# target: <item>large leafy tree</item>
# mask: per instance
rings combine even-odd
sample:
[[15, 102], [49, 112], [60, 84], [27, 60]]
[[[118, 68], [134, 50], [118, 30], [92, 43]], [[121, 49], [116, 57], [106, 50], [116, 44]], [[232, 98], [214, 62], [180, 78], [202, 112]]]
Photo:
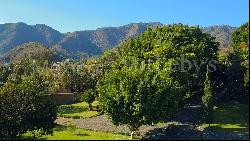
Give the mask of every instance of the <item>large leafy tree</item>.
[[131, 132], [132, 139], [135, 132], [140, 126], [146, 124], [151, 124], [160, 121], [164, 120], [168, 117], [172, 116], [182, 105], [183, 96], [181, 91], [181, 87], [170, 79], [166, 77], [167, 73], [164, 71], [155, 72], [151, 67], [153, 66], [148, 65], [143, 62], [140, 64], [133, 62], [135, 67], [129, 67], [125, 66], [120, 69], [115, 69], [104, 75], [98, 82], [97, 88], [99, 93], [101, 105], [102, 110], [110, 117], [112, 121], [115, 125], [124, 124], [128, 125]]
[[4, 86], [0, 90], [0, 138], [3, 139], [15, 138], [29, 131], [30, 131], [35, 135], [39, 134], [40, 135], [47, 134], [51, 134], [55, 125], [54, 122], [56, 118], [56, 107], [52, 100], [50, 96], [46, 94], [46, 89], [47, 85], [43, 78], [37, 73], [33, 73], [30, 75], [22, 75], [20, 83], [14, 83], [10, 81], [6, 82]]
[[249, 23], [246, 23], [242, 25], [232, 34], [233, 41], [232, 46], [228, 56], [228, 59], [230, 63], [229, 68], [230, 77], [229, 78], [229, 93], [233, 94], [234, 93], [236, 98], [243, 98], [248, 94], [249, 82]]
[[237, 29], [235, 31], [232, 36], [232, 41], [233, 41], [231, 46], [229, 49], [229, 51], [220, 53], [220, 62], [221, 66], [224, 66], [224, 75], [225, 73], [222, 83], [227, 84], [223, 86], [225, 87], [225, 88], [229, 98], [234, 99], [240, 100], [245, 99], [247, 100], [249, 85], [249, 23], [245, 23]]
[[135, 38], [134, 40], [130, 39], [121, 46], [117, 48], [118, 55], [120, 56], [118, 60], [119, 63], [114, 63], [114, 65], [117, 69], [123, 65], [127, 65], [131, 64], [131, 59], [136, 58], [147, 63], [153, 64], [160, 70], [168, 68], [169, 64], [169, 60], [174, 60], [171, 65], [175, 69], [170, 69], [172, 78], [180, 83], [188, 94], [199, 94], [200, 97], [203, 92], [203, 84], [205, 77], [206, 65], [210, 65], [210, 70], [215, 69], [214, 65], [217, 59], [218, 43], [213, 40], [215, 39], [208, 34], [202, 32], [199, 27], [190, 27], [186, 25], [178, 24], [173, 24], [162, 27], [154, 28], [150, 28], [140, 36]]
[[115, 50], [116, 57], [110, 68], [102, 78], [98, 82], [98, 90], [100, 97], [102, 107], [105, 113], [109, 115], [109, 116], [115, 124], [128, 124], [131, 131], [138, 129], [141, 125], [159, 121], [173, 115], [183, 104], [185, 93], [192, 94], [200, 94], [200, 99], [203, 93], [203, 83], [205, 79], [206, 66], [211, 64], [211, 60], [216, 60], [218, 45], [210, 35], [204, 33], [197, 27], [190, 27], [186, 25], [178, 24], [163, 26], [165, 27], [150, 28], [140, 36], [133, 39], [129, 39]]

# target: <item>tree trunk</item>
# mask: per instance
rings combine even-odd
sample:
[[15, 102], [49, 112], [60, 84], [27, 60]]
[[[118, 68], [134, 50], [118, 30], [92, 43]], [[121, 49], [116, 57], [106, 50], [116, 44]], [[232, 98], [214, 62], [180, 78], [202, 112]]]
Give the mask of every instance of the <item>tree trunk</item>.
[[131, 131], [131, 134], [130, 139], [134, 139], [134, 136], [136, 131]]
[[129, 125], [128, 126], [130, 130], [130, 139], [134, 139], [134, 135], [135, 137], [137, 130], [138, 132], [138, 127], [134, 127]]
[[89, 110], [92, 111], [93, 109], [92, 110], [92, 106], [93, 105], [89, 104]]

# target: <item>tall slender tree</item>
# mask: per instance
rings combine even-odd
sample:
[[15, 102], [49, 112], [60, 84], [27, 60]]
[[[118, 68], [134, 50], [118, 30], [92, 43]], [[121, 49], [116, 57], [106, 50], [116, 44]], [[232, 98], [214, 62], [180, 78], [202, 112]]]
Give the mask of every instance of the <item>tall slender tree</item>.
[[214, 100], [212, 87], [210, 78], [209, 73], [209, 69], [207, 65], [207, 70], [205, 79], [204, 84], [204, 94], [202, 98], [203, 106], [205, 114], [205, 120], [207, 124], [208, 122], [209, 126], [211, 126], [209, 125], [213, 122], [214, 114], [214, 109], [213, 111], [214, 104]]

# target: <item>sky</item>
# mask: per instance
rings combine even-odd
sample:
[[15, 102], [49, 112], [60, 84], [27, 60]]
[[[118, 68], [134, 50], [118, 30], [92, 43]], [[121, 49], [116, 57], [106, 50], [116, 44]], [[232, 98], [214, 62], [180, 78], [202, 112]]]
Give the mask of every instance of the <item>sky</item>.
[[80, 30], [92, 30], [100, 27], [117, 26], [125, 25], [130, 23], [145, 22], [160, 22], [164, 24], [181, 23], [191, 25], [209, 26], [214, 25], [219, 25], [223, 24], [237, 27], [248, 21], [249, 17], [248, 10], [249, 12], [249, 0], [0, 0], [0, 24], [9, 23], [24, 22], [31, 25], [38, 24], [45, 24], [61, 32], [70, 32]]

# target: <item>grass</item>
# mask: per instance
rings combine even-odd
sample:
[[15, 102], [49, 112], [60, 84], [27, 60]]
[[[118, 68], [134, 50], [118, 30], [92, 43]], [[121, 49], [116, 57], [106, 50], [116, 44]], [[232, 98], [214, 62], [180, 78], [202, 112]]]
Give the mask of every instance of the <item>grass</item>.
[[31, 133], [27, 133], [23, 135], [21, 139], [30, 140], [127, 140], [131, 137], [127, 135], [116, 134], [114, 133], [103, 132], [91, 131], [77, 128], [74, 126], [59, 126], [55, 128], [54, 131], [53, 135], [45, 135], [41, 137], [33, 138]]
[[[70, 118], [87, 118], [96, 116], [100, 115], [100, 113], [94, 110], [93, 111], [89, 111], [88, 106], [89, 105], [85, 102], [79, 102], [81, 103], [76, 103], [72, 104], [62, 105], [58, 106], [58, 109], [57, 116], [61, 117]], [[96, 108], [98, 104], [98, 101], [94, 101], [92, 104], [93, 109], [97, 109]]]
[[249, 123], [248, 119], [249, 113], [249, 106], [247, 105], [236, 102], [231, 102], [222, 104], [219, 105], [214, 107], [215, 112], [213, 124], [210, 124], [210, 128], [208, 124], [203, 124], [200, 126], [202, 130], [210, 129], [223, 132], [231, 132], [240, 134], [245, 135], [249, 135]]

